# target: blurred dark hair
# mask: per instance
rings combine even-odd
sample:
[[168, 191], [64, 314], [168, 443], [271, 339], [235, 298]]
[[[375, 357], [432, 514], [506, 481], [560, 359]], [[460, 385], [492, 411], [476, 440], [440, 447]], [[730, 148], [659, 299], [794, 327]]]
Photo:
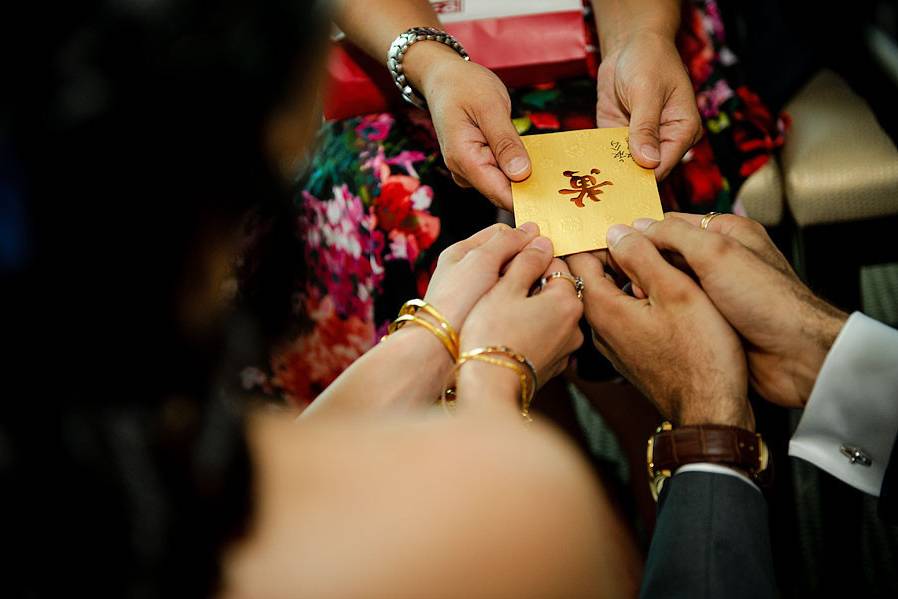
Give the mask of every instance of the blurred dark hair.
[[21, 268], [3, 274], [0, 289], [5, 304], [0, 323], [8, 356], [0, 417], [0, 515], [7, 555], [0, 595], [41, 595], [59, 591], [134, 596], [206, 595], [215, 592], [221, 548], [245, 525], [250, 509], [251, 473], [240, 407], [218, 382], [230, 347], [244, 352], [254, 325], [243, 318], [220, 334], [194, 335], [182, 327], [178, 308], [185, 282], [202, 279], [200, 255], [209, 240], [232, 232], [250, 207], [276, 213], [288, 198], [263, 148], [264, 126], [298, 75], [314, 70], [322, 35], [327, 33], [322, 0], [86, 0], [62, 4], [20, 3], [4, 19], [5, 66], [0, 143], [24, 206], [28, 258]]

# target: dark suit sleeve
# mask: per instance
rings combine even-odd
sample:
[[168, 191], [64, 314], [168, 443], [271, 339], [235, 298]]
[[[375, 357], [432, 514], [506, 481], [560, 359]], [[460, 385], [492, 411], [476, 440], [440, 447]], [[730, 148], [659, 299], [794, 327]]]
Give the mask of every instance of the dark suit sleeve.
[[883, 479], [878, 506], [878, 511], [880, 516], [883, 520], [892, 524], [898, 524], [898, 434], [896, 434], [896, 438], [893, 445], [888, 465]]
[[769, 534], [767, 507], [763, 495], [755, 488], [736, 477], [718, 473], [688, 472], [677, 475], [666, 482], [661, 499], [658, 518], [648, 557], [640, 596], [646, 598], [671, 598], [698, 599], [724, 597], [728, 599], [777, 597]]

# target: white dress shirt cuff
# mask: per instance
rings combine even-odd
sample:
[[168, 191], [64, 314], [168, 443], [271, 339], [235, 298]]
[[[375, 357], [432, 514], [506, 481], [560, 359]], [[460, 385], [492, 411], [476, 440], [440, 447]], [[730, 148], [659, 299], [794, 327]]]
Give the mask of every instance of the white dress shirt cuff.
[[701, 472], [726, 475], [738, 478], [751, 486], [760, 493], [760, 490], [751, 479], [742, 473], [728, 467], [717, 464], [700, 462], [684, 465], [679, 468], [674, 472], [674, 476], [688, 472]]
[[[803, 459], [866, 493], [878, 496], [898, 429], [898, 331], [855, 311], [844, 325], [824, 362], [801, 419], [789, 446], [789, 455]], [[843, 446], [858, 448], [871, 460], [870, 466], [854, 463], [842, 452]]]

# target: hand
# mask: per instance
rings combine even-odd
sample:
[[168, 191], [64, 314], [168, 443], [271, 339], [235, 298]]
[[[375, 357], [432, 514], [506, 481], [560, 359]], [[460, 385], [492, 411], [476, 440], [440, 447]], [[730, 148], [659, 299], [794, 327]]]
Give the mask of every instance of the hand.
[[[469, 315], [461, 334], [462, 351], [489, 346], [506, 346], [528, 358], [537, 370], [538, 383], [542, 384], [566, 370], [569, 355], [583, 343], [583, 337], [578, 325], [583, 309], [573, 286], [567, 281], [557, 278], [549, 282], [539, 294], [530, 297], [529, 292], [539, 278], [555, 271], [569, 273], [566, 263], [552, 257], [553, 253], [551, 242], [547, 238], [537, 237], [512, 260], [497, 285], [479, 301]], [[467, 389], [476, 390], [483, 396], [490, 381], [499, 381], [512, 393], [496, 392], [512, 398], [517, 406], [520, 390], [518, 377], [510, 370], [492, 365], [473, 362], [460, 368], [459, 397], [465, 396]]]
[[[527, 178], [532, 170], [530, 160], [510, 117], [511, 103], [506, 87], [491, 71], [477, 64], [464, 61], [444, 47], [452, 56], [442, 55], [439, 60], [431, 60], [429, 68], [421, 71], [419, 88], [427, 101], [445, 162], [457, 184], [464, 187], [474, 187], [494, 204], [507, 210], [513, 210], [510, 180], [521, 181]], [[419, 62], [425, 58], [420, 55], [415, 59]], [[425, 44], [416, 44], [413, 49]]]
[[721, 424], [754, 430], [754, 418], [747, 396], [747, 377], [746, 360], [738, 336], [704, 293], [688, 276], [665, 261], [653, 244], [636, 230], [617, 224], [608, 231], [609, 252], [625, 274], [647, 294], [646, 299], [637, 299], [621, 291], [605, 271], [602, 260], [595, 255], [586, 253], [573, 255], [567, 259], [572, 271], [585, 281], [585, 315], [593, 329], [596, 346], [626, 377], [650, 399], [664, 416], [681, 425], [704, 424]]
[[664, 221], [641, 220], [634, 223], [659, 249], [674, 252], [685, 261], [717, 308], [744, 338], [752, 384], [765, 399], [786, 407], [804, 407], [810, 394], [825, 357], [848, 316], [815, 296], [800, 280], [759, 223], [736, 215], [722, 215], [712, 219], [706, 232], [699, 228], [701, 216], [668, 212]]
[[597, 120], [599, 127], [629, 126], [629, 143], [633, 159], [643, 167], [654, 169], [658, 180], [663, 179], [702, 135], [702, 127], [691, 82], [673, 41], [663, 36], [646, 32], [637, 32], [628, 37], [603, 58], [597, 74], [598, 97]]
[[503, 267], [538, 235], [538, 227], [532, 223], [526, 223], [515, 229], [500, 223], [491, 226], [464, 240], [451, 245], [441, 253], [424, 299], [438, 310], [457, 331], [461, 331], [468, 314], [477, 302], [498, 282]]

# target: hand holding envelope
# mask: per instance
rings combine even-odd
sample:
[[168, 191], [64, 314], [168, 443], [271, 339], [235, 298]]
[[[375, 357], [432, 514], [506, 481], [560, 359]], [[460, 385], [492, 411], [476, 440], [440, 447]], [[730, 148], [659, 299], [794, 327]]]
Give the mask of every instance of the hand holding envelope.
[[640, 218], [663, 219], [663, 212], [653, 171], [639, 166], [630, 155], [627, 128], [608, 128], [529, 136], [522, 139], [533, 161], [532, 175], [524, 181], [512, 184], [516, 223], [535, 222], [540, 228], [540, 233], [552, 240], [556, 257], [605, 248], [607, 230], [615, 224], [629, 224]]

